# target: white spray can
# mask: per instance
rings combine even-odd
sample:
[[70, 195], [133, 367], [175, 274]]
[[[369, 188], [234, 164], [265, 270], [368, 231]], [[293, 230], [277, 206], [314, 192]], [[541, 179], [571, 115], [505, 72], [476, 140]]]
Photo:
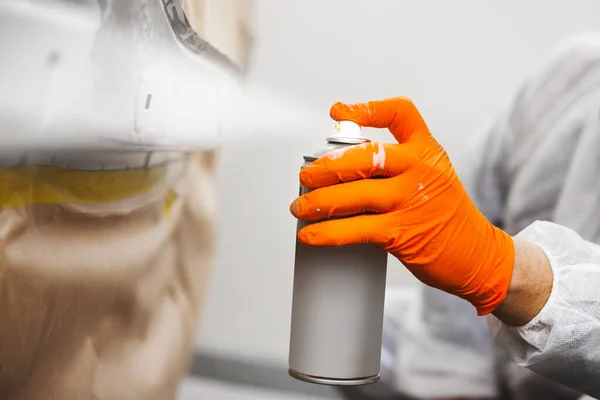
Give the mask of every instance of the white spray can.
[[[308, 247], [296, 241], [296, 247], [289, 359], [289, 375], [297, 379], [313, 383], [329, 385], [362, 385], [376, 382], [379, 378], [384, 304], [387, 263], [387, 252], [372, 245], [364, 245], [337, 247]], [[370, 142], [361, 135], [360, 126], [350, 121], [336, 122], [336, 132], [327, 139], [327, 146], [312, 155], [304, 157], [303, 168], [328, 152], [347, 146]], [[298, 231], [310, 222], [298, 221]], [[301, 186], [300, 195], [307, 193], [311, 190]]]

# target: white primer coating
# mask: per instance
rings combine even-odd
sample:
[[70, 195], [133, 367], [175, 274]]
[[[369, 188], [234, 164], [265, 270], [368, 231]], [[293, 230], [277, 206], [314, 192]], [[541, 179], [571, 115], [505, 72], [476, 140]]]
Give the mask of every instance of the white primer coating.
[[341, 158], [348, 150], [357, 148], [366, 149], [369, 144], [370, 146], [370, 143], [364, 143], [362, 144], [349, 146], [337, 149], [330, 152], [325, 155], [328, 159], [335, 160]]
[[328, 158], [332, 160], [335, 160], [341, 158], [349, 148], [350, 147], [346, 147], [338, 149], [337, 149], [330, 152], [325, 155]]
[[[104, 12], [97, 1], [0, 0], [0, 43], [4, 52], [0, 64], [0, 76], [7, 77], [0, 86], [0, 135], [3, 151], [54, 149], [58, 151], [75, 150], [214, 149], [223, 141], [224, 124], [231, 120], [233, 111], [239, 109], [243, 94], [239, 76], [223, 67], [208, 53], [193, 53], [179, 42], [160, 1], [136, 0], [107, 0]], [[269, 109], [269, 118], [275, 113], [269, 104], [261, 104], [262, 109]]]
[[424, 187], [422, 182], [420, 182], [418, 188], [418, 192], [419, 190], [418, 196], [424, 200], [425, 201], [429, 199], [430, 198], [426, 195], [422, 193]]
[[373, 153], [373, 166], [382, 169], [386, 168], [385, 167], [385, 161], [386, 155], [384, 147], [382, 143], [378, 143], [377, 145], [377, 149], [378, 150]]

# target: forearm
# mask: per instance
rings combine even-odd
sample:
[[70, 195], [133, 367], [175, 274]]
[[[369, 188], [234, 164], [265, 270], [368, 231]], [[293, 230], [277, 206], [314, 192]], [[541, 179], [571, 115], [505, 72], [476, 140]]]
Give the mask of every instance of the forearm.
[[553, 273], [546, 255], [538, 246], [532, 243], [517, 239], [514, 239], [515, 258], [513, 274], [506, 298], [493, 313], [499, 320], [510, 326], [523, 326], [532, 320], [546, 304], [552, 290], [553, 280]]

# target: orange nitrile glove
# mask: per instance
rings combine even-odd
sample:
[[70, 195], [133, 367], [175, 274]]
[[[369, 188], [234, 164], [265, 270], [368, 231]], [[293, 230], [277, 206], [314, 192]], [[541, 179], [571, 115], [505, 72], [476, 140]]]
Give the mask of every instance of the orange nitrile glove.
[[[514, 260], [514, 245], [510, 236], [487, 221], [468, 197], [445, 151], [431, 135], [425, 122], [413, 103], [408, 98], [394, 98], [386, 100], [352, 105], [337, 103], [331, 109], [331, 117], [337, 121], [349, 120], [366, 127], [388, 128], [400, 144], [370, 143], [353, 146], [325, 155], [301, 171], [300, 180], [302, 185], [313, 190], [295, 200], [289, 208], [298, 219], [313, 221], [334, 217], [356, 215], [351, 217], [315, 223], [304, 228], [298, 233], [299, 242], [311, 246], [334, 246], [358, 244], [371, 244], [383, 248], [395, 256], [423, 283], [466, 299], [476, 307], [480, 316], [494, 311], [505, 298], [511, 280]], [[366, 212], [377, 213], [355, 216]], [[381, 176], [386, 179], [368, 179]]]

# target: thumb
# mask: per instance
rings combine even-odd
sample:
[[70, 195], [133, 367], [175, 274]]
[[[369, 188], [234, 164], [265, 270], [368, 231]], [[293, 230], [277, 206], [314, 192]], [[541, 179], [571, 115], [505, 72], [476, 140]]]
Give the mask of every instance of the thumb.
[[409, 98], [403, 97], [397, 97], [388, 99], [364, 103], [348, 104], [338, 102], [331, 107], [330, 114], [331, 118], [337, 121], [347, 120], [352, 121], [362, 126], [378, 128], [388, 128], [399, 143], [405, 143], [417, 136], [429, 136], [429, 130], [424, 120], [414, 104]]

